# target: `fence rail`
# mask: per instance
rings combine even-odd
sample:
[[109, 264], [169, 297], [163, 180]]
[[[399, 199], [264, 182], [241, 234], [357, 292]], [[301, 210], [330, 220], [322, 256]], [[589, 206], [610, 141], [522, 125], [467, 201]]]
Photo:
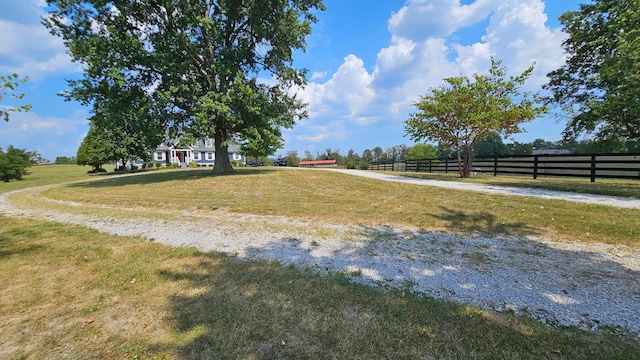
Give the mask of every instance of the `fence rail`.
[[[541, 176], [583, 177], [590, 178], [590, 182], [595, 182], [596, 178], [633, 179], [640, 180], [640, 153], [632, 154], [586, 154], [570, 155], [566, 154], [558, 155], [520, 155], [497, 157], [483, 157], [475, 159], [473, 165], [473, 172], [484, 173], [491, 173], [495, 176], [499, 174], [512, 175], [528, 175], [536, 179]], [[433, 172], [458, 173], [457, 159], [437, 158], [431, 159], [407, 160], [399, 162], [388, 161], [372, 162], [368, 170], [415, 172]]]

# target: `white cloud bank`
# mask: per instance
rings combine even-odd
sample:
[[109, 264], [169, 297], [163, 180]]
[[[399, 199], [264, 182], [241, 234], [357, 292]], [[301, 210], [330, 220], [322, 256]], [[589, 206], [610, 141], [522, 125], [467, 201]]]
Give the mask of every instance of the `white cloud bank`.
[[[357, 54], [348, 54], [341, 65], [326, 82], [312, 81], [322, 79], [317, 75], [299, 95], [309, 104], [310, 118], [297, 125], [295, 130], [286, 133], [287, 149], [315, 149], [314, 142], [353, 138], [373, 127], [400, 129], [395, 132], [402, 137], [403, 122], [413, 110], [411, 105], [431, 87], [438, 86], [444, 77], [487, 72], [492, 56], [501, 61], [513, 75], [536, 63], [535, 71], [527, 86], [536, 91], [546, 80], [546, 74], [560, 66], [565, 59], [561, 46], [564, 36], [560, 29], [553, 29], [546, 26], [547, 17], [542, 0], [478, 0], [463, 6], [459, 0], [408, 0], [404, 7], [391, 15], [388, 24], [391, 42], [389, 46], [379, 50], [374, 68], [370, 73]], [[486, 29], [464, 45], [456, 41], [455, 33], [464, 28], [486, 23]], [[367, 140], [359, 138], [357, 142], [365, 147], [385, 146], [380, 138]], [[397, 145], [397, 138], [388, 146]]]

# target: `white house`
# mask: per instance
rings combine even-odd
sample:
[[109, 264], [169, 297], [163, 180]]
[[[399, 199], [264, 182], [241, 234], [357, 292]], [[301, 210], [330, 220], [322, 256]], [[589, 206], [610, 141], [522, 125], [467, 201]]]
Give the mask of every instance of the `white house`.
[[[152, 152], [151, 161], [158, 162], [169, 166], [176, 164], [181, 167], [188, 167], [190, 162], [194, 162], [200, 166], [213, 166], [216, 158], [214, 140], [209, 137], [204, 139], [198, 139], [195, 144], [186, 146], [179, 146], [162, 144]], [[228, 149], [229, 159], [245, 164], [246, 160], [245, 156], [238, 153], [240, 149], [239, 145], [233, 144], [229, 144]], [[138, 160], [134, 162], [137, 165], [143, 165], [143, 160]]]

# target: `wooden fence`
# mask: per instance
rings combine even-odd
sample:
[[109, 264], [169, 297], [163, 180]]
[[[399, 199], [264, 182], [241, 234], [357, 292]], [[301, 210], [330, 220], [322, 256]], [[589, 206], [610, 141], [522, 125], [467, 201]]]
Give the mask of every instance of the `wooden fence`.
[[[580, 177], [590, 178], [590, 182], [595, 182], [596, 178], [633, 179], [640, 180], [640, 153], [632, 154], [589, 154], [569, 155], [565, 154], [559, 155], [520, 155], [497, 157], [481, 157], [474, 160], [472, 172], [511, 175], [532, 176], [535, 180], [540, 176]], [[434, 158], [430, 159], [408, 160], [397, 162], [387, 161], [370, 163], [369, 170], [412, 172], [429, 172], [458, 173], [458, 159]]]

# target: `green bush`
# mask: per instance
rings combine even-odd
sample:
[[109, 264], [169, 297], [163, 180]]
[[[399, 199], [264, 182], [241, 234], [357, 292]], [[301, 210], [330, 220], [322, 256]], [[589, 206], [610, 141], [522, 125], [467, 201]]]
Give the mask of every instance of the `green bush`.
[[194, 162], [196, 161], [190, 161], [192, 162], [188, 162], [190, 163], [188, 164], [190, 168], [195, 168], [199, 167], [198, 163]]
[[359, 163], [359, 169], [364, 170], [368, 170], [369, 167], [369, 163], [367, 162], [363, 162]]
[[179, 167], [179, 164], [177, 163], [172, 163], [170, 167], [174, 169]]
[[155, 162], [155, 167], [157, 168], [159, 168], [163, 165], [159, 162]]
[[8, 182], [12, 180], [22, 180], [23, 176], [28, 174], [27, 168], [34, 164], [33, 158], [34, 154], [33, 152], [28, 152], [23, 149], [19, 149], [9, 145], [5, 153], [0, 147], [0, 179], [4, 182]]

